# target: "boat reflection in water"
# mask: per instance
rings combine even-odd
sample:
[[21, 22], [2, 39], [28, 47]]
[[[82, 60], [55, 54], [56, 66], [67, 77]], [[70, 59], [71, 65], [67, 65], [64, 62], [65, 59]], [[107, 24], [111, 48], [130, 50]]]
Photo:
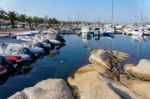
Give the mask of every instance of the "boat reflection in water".
[[[92, 34], [88, 35], [87, 36], [83, 38], [83, 36], [81, 36], [82, 40], [86, 47], [87, 48], [93, 49], [94, 51], [94, 49], [103, 48], [109, 48], [107, 47], [112, 48], [112, 43], [113, 45], [112, 40], [113, 38], [114, 40], [114, 36], [115, 37], [113, 33], [111, 34], [106, 34], [96, 35]], [[94, 40], [97, 42], [92, 41]], [[105, 46], [109, 45], [108, 46], [108, 47]], [[102, 45], [104, 46], [101, 46]], [[89, 46], [91, 47], [88, 47]]]
[[52, 58], [60, 54], [60, 49], [66, 45], [64, 44], [61, 45], [56, 47], [55, 50], [49, 51], [51, 52], [47, 54], [47, 57]]
[[[82, 39], [83, 42], [86, 47], [85, 48], [91, 49], [93, 50], [102, 48], [106, 49], [115, 50], [120, 50], [120, 49], [132, 55], [130, 55], [131, 61], [135, 62], [143, 57], [143, 53], [142, 55], [140, 54], [144, 52], [144, 50], [146, 51], [147, 46], [145, 45], [149, 45], [146, 43], [149, 43], [150, 37], [150, 36], [135, 36], [137, 35], [127, 36], [119, 34], [110, 34], [96, 35], [96, 36], [91, 34], [91, 38], [89, 40], [87, 36], [87, 39], [83, 38]], [[122, 46], [122, 48], [120, 47], [117, 46]], [[117, 41], [120, 40], [119, 42]], [[124, 47], [127, 46], [129, 47]]]
[[136, 51], [136, 57], [139, 58], [140, 58], [140, 53], [143, 46], [143, 42], [148, 42], [146, 41], [150, 40], [150, 37], [148, 36], [141, 36], [133, 35], [129, 37], [133, 40], [133, 42], [137, 44]]
[[[5, 75], [1, 77], [0, 78], [0, 85], [2, 85], [10, 78], [8, 77], [12, 77], [18, 75], [26, 75], [32, 70], [33, 66], [32, 64], [37, 63], [35, 62], [39, 60], [37, 59], [38, 60], [34, 60], [30, 62], [23, 62], [16, 67], [18, 68], [15, 68]], [[56, 46], [54, 50], [53, 50], [48, 53], [47, 54], [46, 56], [50, 58], [52, 58], [60, 54], [60, 49], [66, 45], [64, 44], [63, 44], [59, 46]], [[42, 55], [38, 58], [41, 59], [45, 56], [43, 55]]]

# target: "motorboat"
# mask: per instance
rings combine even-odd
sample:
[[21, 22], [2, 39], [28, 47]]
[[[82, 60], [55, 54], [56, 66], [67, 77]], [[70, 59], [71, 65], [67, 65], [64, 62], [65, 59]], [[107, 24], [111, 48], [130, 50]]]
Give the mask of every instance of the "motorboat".
[[6, 61], [5, 57], [1, 56], [0, 57], [0, 75], [3, 75], [7, 73], [7, 70], [5, 66], [6, 64], [5, 65]]
[[17, 55], [22, 57], [23, 61], [30, 61], [34, 59], [35, 57], [34, 53], [31, 52], [29, 48], [25, 47], [22, 48], [17, 51], [12, 53], [13, 55]]
[[8, 62], [15, 63], [21, 63], [23, 60], [21, 56], [10, 55], [6, 55], [4, 56]]
[[88, 26], [84, 26], [86, 27], [82, 27], [81, 30], [81, 37], [83, 38], [87, 38], [90, 34], [90, 30]]
[[144, 32], [145, 31], [143, 31], [140, 29], [134, 29], [128, 33], [132, 34], [130, 35], [141, 36], [142, 36]]
[[104, 36], [106, 34], [114, 34], [114, 29], [111, 27], [104, 27], [104, 33], [103, 31]]
[[51, 40], [46, 39], [42, 41], [44, 42], [43, 43], [51, 44], [50, 45], [52, 50], [55, 46], [55, 44], [51, 42], [49, 41]]
[[94, 35], [98, 35], [103, 34], [103, 31], [102, 30], [99, 26], [95, 26], [93, 31], [94, 33]]
[[60, 32], [61, 30], [61, 33], [66, 34], [70, 34], [75, 33], [73, 28], [68, 26], [66, 27], [61, 28]]
[[[56, 45], [54, 46], [61, 45], [61, 41], [65, 41], [56, 33], [52, 33], [48, 31], [44, 31], [44, 32], [41, 33], [43, 34], [37, 35], [35, 37], [33, 42], [35, 45], [38, 41], [39, 42], [43, 44], [43, 46], [46, 46], [44, 47], [50, 49], [52, 47], [50, 46]], [[45, 40], [50, 40], [47, 42], [45, 42]]]
[[58, 34], [56, 36], [56, 40], [57, 40], [63, 43], [65, 42], [65, 39], [61, 36]]
[[8, 57], [9, 59], [13, 58], [12, 60], [14, 61], [13, 59], [19, 59], [18, 58], [19, 56], [22, 57], [23, 62], [24, 61], [32, 60], [31, 56], [30, 58], [31, 54], [31, 53], [29, 49], [22, 46], [22, 44], [15, 44], [17, 45], [13, 44], [11, 45], [9, 45], [5, 48], [1, 48], [1, 52], [0, 50], [1, 55], [6, 56], [10, 56]]
[[0, 75], [3, 75], [7, 73], [7, 70], [3, 64], [0, 64]]
[[[64, 38], [58, 33], [55, 31], [56, 32], [48, 31], [44, 31], [40, 34], [45, 34], [41, 36], [43, 37], [40, 37], [42, 41], [46, 40], [46, 39], [51, 41], [56, 40], [57, 40], [63, 43], [65, 42]], [[52, 43], [53, 43], [53, 42], [52, 41]]]
[[144, 31], [143, 35], [148, 36], [150, 36], [150, 30], [148, 29], [144, 29]]
[[49, 48], [49, 50], [52, 46], [50, 41], [48, 40], [43, 40], [42, 42], [44, 45], [45, 46]]
[[56, 46], [61, 45], [61, 42], [59, 40], [51, 39], [49, 41]]
[[22, 36], [34, 36], [40, 32], [38, 31], [28, 31], [26, 32], [18, 33], [13, 36], [19, 36], [17, 37]]
[[49, 49], [50, 48], [40, 42], [38, 42], [32, 45], [34, 46], [31, 47], [41, 48], [45, 51], [48, 51]]
[[114, 34], [112, 33], [113, 34], [109, 33], [111, 34], [107, 33], [109, 34], [105, 33], [103, 35], [104, 37], [113, 38], [114, 38]]
[[44, 49], [39, 47], [32, 47], [34, 48], [30, 47], [26, 47], [30, 49], [31, 53], [32, 53], [36, 56], [34, 57], [37, 57], [42, 54], [44, 54]]

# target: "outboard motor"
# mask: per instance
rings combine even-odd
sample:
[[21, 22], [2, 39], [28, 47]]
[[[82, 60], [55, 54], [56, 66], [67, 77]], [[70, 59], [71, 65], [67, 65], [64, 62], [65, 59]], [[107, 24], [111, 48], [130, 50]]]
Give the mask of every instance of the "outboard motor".
[[6, 61], [5, 57], [1, 56], [0, 57], [0, 64], [5, 64], [6, 62]]
[[51, 44], [51, 42], [50, 41], [46, 39], [46, 40], [43, 41], [43, 43], [47, 43]]
[[14, 39], [17, 39], [17, 36], [10, 36]]
[[57, 40], [59, 40], [61, 42], [65, 42], [65, 39], [61, 36], [59, 35], [61, 34], [57, 34], [56, 39]]
[[30, 54], [30, 50], [29, 49], [24, 47], [24, 48], [19, 49], [18, 53], [21, 54]]
[[51, 44], [51, 49], [52, 51], [55, 47], [56, 46], [47, 39], [42, 42], [45, 43]]
[[29, 48], [24, 47], [20, 49], [19, 48], [18, 54], [28, 54], [32, 59], [35, 58], [35, 55], [31, 52]]
[[39, 42], [37, 43], [36, 44], [35, 42], [34, 47], [44, 48], [43, 44]]
[[65, 41], [66, 40], [62, 37], [60, 37], [59, 41], [60, 41], [64, 43]]
[[4, 70], [5, 68], [9, 71], [13, 69], [14, 68], [12, 63], [8, 62], [4, 56], [0, 56], [0, 65], [5, 66], [0, 68]]
[[42, 48], [46, 51], [49, 49], [45, 47], [42, 43], [38, 42], [39, 43], [35, 43], [34, 46], [35, 47], [37, 47]]

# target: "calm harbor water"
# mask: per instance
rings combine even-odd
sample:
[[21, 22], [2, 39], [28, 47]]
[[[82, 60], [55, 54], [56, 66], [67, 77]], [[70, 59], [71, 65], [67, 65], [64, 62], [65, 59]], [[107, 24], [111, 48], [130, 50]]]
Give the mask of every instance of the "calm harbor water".
[[[21, 68], [13, 75], [5, 78], [1, 78], [0, 81], [0, 99], [4, 99], [18, 91], [22, 90], [26, 87], [29, 87], [34, 85], [40, 81], [43, 80], [50, 78], [62, 78], [66, 80], [68, 76], [69, 76], [75, 72], [78, 68], [88, 63], [88, 59], [90, 51], [88, 50], [93, 49], [98, 49], [102, 48], [114, 50], [122, 51], [126, 52], [130, 54], [130, 58], [126, 61], [129, 63], [136, 63], [141, 59], [150, 59], [150, 50], [149, 52], [150, 46], [150, 41], [149, 37], [139, 38], [137, 39], [139, 40], [133, 40], [131, 37], [122, 35], [116, 35], [113, 37], [101, 37], [95, 36], [97, 37], [90, 36], [89, 40], [85, 39], [80, 39], [82, 38], [76, 35], [64, 35], [64, 37], [66, 41], [66, 45], [59, 50], [53, 55], [44, 56], [44, 57], [38, 60], [30, 65], [26, 65]], [[138, 38], [136, 37], [132, 37], [136, 39]]]

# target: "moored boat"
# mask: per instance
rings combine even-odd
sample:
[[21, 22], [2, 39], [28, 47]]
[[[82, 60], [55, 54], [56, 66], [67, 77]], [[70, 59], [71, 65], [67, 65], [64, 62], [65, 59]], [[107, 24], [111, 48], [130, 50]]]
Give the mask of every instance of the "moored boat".
[[82, 27], [81, 30], [81, 36], [82, 38], [86, 38], [89, 37], [90, 33], [90, 31], [89, 27], [85, 26], [86, 27]]
[[12, 63], [19, 63], [23, 61], [22, 57], [21, 56], [9, 55], [5, 55], [4, 58], [5, 56], [6, 60]]
[[7, 72], [7, 70], [5, 66], [6, 65], [6, 61], [5, 57], [1, 56], [0, 57], [0, 76], [6, 74]]
[[0, 64], [0, 76], [6, 74], [7, 72], [7, 70], [4, 65]]

